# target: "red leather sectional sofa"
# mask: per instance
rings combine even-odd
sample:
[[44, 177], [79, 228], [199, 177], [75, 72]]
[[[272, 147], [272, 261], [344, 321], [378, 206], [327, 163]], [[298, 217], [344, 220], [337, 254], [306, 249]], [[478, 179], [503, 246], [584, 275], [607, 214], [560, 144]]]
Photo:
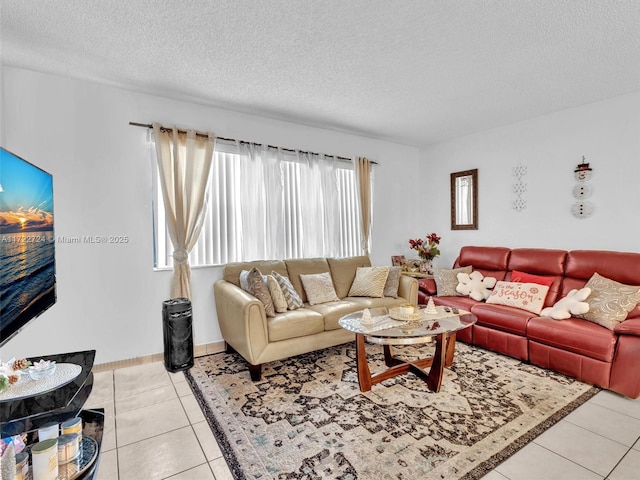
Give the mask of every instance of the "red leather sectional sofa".
[[[478, 302], [467, 297], [436, 296], [436, 283], [432, 278], [419, 280], [419, 303], [426, 303], [431, 295], [436, 304], [452, 306], [473, 312], [477, 317], [477, 323], [471, 328], [459, 332], [458, 340], [517, 358], [570, 376], [591, 384], [611, 390], [631, 398], [640, 397], [640, 304], [613, 331], [594, 323], [574, 317], [566, 320], [554, 320], [512, 307]], [[545, 307], [551, 306], [573, 289], [582, 288], [595, 272], [612, 280], [629, 285], [640, 285], [640, 253], [591, 250], [576, 250], [572, 251], [526, 248], [512, 249], [501, 247], [464, 246], [455, 262], [454, 268], [468, 266], [498, 280], [509, 281], [513, 270], [554, 278], [545, 301]]]

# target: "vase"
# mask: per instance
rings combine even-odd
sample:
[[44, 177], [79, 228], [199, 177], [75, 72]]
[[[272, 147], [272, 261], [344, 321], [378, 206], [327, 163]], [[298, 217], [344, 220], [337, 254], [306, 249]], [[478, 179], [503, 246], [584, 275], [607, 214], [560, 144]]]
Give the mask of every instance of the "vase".
[[423, 273], [431, 275], [433, 272], [432, 260], [428, 259], [422, 259], [420, 267], [420, 272]]

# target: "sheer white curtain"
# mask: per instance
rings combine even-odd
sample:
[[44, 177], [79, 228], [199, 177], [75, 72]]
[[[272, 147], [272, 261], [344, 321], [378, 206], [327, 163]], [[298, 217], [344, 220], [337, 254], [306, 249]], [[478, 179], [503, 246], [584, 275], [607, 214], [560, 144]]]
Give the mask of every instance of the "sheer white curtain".
[[340, 244], [340, 212], [336, 161], [334, 157], [298, 152], [285, 152], [280, 149], [261, 145], [242, 143], [238, 146], [242, 195], [240, 196], [242, 257], [246, 259], [274, 259], [325, 256], [338, 256]]
[[208, 183], [215, 141], [213, 134], [207, 136], [197, 135], [193, 129], [181, 134], [175, 126], [171, 129], [162, 128], [158, 123], [153, 123], [158, 166], [166, 220], [170, 237], [174, 247], [173, 255], [174, 271], [171, 287], [171, 298], [183, 297], [190, 298], [190, 269], [188, 257], [199, 236], [206, 207], [205, 202], [205, 194]]
[[239, 170], [241, 182], [240, 210], [241, 224], [240, 238], [243, 257], [247, 259], [272, 259], [285, 258], [282, 249], [284, 233], [283, 222], [283, 207], [282, 154], [280, 150], [271, 148], [265, 145], [238, 143], [239, 160], [240, 164]]
[[339, 226], [339, 203], [337, 169], [335, 157], [297, 152], [297, 161], [300, 162], [301, 171], [299, 182], [301, 192], [300, 199], [300, 206], [298, 222], [302, 225], [303, 245], [302, 257], [339, 256], [340, 237]]

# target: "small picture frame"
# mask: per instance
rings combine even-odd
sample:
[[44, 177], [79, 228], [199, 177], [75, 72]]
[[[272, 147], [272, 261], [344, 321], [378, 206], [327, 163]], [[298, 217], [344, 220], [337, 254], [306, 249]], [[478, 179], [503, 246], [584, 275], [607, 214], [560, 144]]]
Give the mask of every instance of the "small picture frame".
[[404, 255], [395, 255], [391, 257], [392, 261], [392, 266], [403, 266], [406, 264], [406, 260]]

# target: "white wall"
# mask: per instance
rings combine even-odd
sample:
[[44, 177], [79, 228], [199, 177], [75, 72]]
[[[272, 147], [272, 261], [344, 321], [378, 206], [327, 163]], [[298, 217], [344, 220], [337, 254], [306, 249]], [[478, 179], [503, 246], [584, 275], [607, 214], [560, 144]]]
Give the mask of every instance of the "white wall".
[[[571, 109], [446, 142], [421, 150], [421, 176], [425, 187], [422, 200], [428, 207], [421, 210], [425, 225], [442, 235], [441, 249], [443, 253], [435, 265], [450, 266], [462, 245], [495, 245], [511, 247], [539, 247], [569, 249], [603, 249], [639, 252], [640, 245], [640, 92], [608, 100]], [[451, 231], [449, 211], [449, 173], [473, 168], [479, 169], [479, 229], [475, 231]], [[584, 156], [593, 169], [592, 179], [588, 182], [594, 187], [592, 197], [588, 199], [596, 208], [591, 218], [579, 219], [572, 216], [571, 207], [576, 200], [571, 193], [575, 185], [574, 170]], [[526, 166], [529, 174], [522, 178], [528, 189], [524, 196], [528, 207], [518, 213], [512, 207], [512, 186], [516, 181], [511, 169], [519, 163]]]
[[[412, 233], [414, 210], [405, 206], [417, 204], [419, 190], [405, 188], [418, 168], [418, 149], [391, 143], [232, 112], [200, 105], [141, 94], [84, 81], [79, 81], [5, 66], [1, 69], [3, 146], [53, 174], [56, 237], [123, 235], [130, 237], [128, 244], [56, 244], [58, 302], [4, 346], [1, 357], [32, 356], [75, 350], [97, 349], [96, 364], [163, 352], [161, 304], [169, 295], [170, 273], [152, 271], [152, 220], [150, 159], [146, 129], [129, 126], [128, 122], [175, 124], [181, 127], [213, 131], [221, 136], [346, 156], [363, 155], [380, 163], [375, 170], [375, 205], [372, 261], [377, 264], [389, 264], [390, 258]], [[192, 292], [195, 344], [203, 344], [221, 340], [215, 312], [212, 285], [221, 275], [221, 268], [202, 268], [192, 272]]]

